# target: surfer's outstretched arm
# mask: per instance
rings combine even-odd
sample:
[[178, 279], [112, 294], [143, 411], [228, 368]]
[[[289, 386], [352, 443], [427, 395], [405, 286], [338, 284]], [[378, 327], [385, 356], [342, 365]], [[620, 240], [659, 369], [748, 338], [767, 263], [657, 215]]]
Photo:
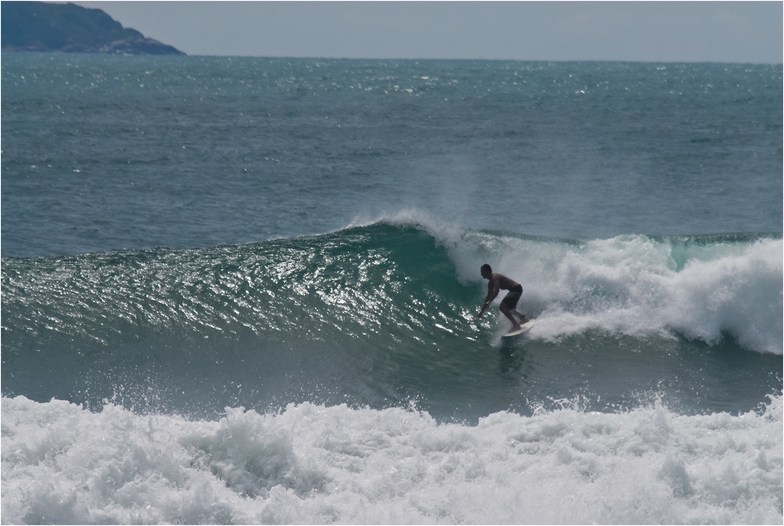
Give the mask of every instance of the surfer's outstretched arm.
[[499, 293], [499, 285], [497, 280], [491, 279], [488, 285], [488, 293], [481, 309], [477, 317], [480, 318], [486, 309]]

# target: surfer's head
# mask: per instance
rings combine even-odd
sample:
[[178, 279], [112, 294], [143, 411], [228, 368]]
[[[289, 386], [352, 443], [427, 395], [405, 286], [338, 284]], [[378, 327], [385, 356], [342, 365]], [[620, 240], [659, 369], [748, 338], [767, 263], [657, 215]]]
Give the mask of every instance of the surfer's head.
[[486, 279], [490, 279], [491, 276], [492, 278], [492, 269], [490, 265], [488, 264], [483, 264], [480, 270], [481, 271], [481, 275]]

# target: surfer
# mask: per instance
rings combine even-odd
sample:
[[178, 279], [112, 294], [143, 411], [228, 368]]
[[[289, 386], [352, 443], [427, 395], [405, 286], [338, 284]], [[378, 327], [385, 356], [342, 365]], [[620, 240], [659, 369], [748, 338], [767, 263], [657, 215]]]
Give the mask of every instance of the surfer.
[[[519, 313], [516, 309], [517, 304], [523, 292], [522, 286], [513, 280], [499, 273], [493, 273], [489, 264], [484, 264], [481, 268], [481, 273], [482, 277], [489, 280], [488, 287], [488, 294], [478, 316], [480, 318], [486, 309], [499, 293], [500, 288], [509, 291], [502, 301], [499, 310], [512, 322], [513, 326], [510, 333], [521, 329], [521, 325], [530, 321], [524, 314]], [[520, 317], [520, 322], [516, 321], [515, 316]]]

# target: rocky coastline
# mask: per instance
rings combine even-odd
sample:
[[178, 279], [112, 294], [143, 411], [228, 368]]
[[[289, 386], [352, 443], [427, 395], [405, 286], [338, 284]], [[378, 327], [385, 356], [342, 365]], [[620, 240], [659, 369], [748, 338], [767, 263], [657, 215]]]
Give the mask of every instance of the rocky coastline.
[[43, 52], [93, 53], [129, 55], [186, 55], [174, 47], [145, 36], [135, 29], [125, 28], [102, 10], [82, 7], [75, 4], [54, 4], [42, 2], [4, 1], [1, 7], [1, 46], [3, 52], [22, 52], [26, 51]]

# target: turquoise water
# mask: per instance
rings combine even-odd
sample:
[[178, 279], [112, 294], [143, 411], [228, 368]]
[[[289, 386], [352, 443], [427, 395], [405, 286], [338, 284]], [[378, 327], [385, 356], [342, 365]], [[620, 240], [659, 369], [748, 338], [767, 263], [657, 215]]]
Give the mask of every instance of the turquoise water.
[[[120, 57], [5, 53], [2, 58], [2, 348], [3, 440], [2, 499], [3, 523], [254, 523], [675, 523], [780, 523], [782, 515], [782, 68], [758, 65], [245, 59], [194, 57]], [[530, 333], [511, 342], [501, 339], [509, 324], [499, 313], [475, 318], [487, 288], [478, 271], [483, 262], [524, 284], [519, 309], [537, 321]]]

